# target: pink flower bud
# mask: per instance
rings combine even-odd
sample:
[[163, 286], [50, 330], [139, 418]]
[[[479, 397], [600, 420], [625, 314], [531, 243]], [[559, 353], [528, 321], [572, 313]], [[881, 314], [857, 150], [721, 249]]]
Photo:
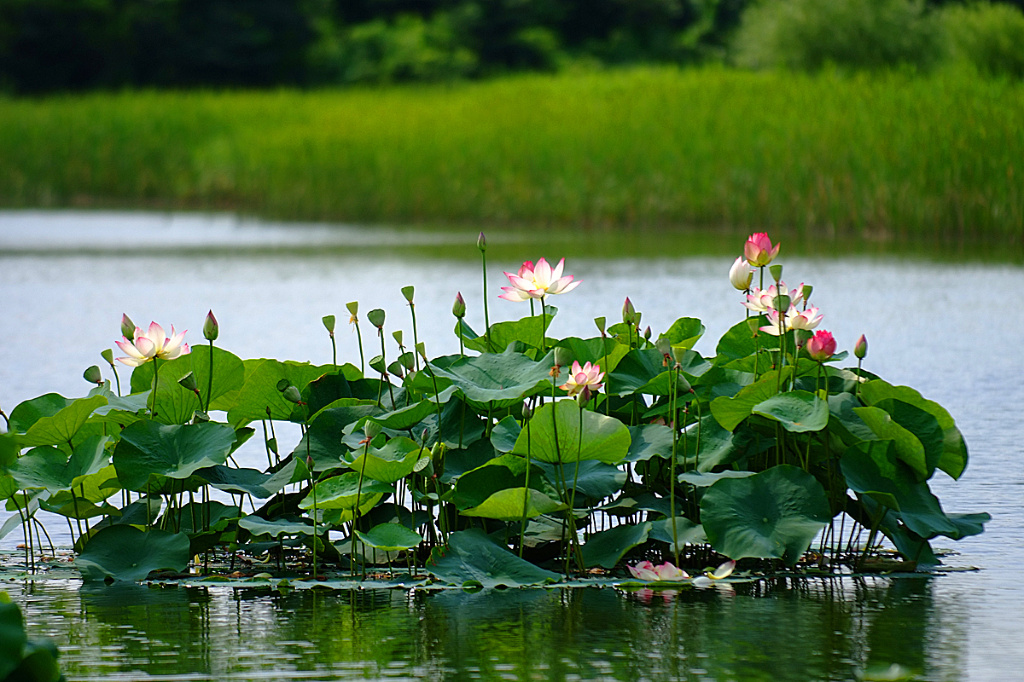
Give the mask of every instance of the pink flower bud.
[[830, 332], [823, 330], [819, 330], [806, 342], [806, 350], [811, 359], [822, 362], [832, 357], [836, 350], [836, 342]]
[[755, 233], [750, 236], [744, 246], [744, 255], [750, 265], [757, 267], [762, 267], [768, 265], [777, 255], [779, 251], [780, 245], [773, 246], [767, 233]]
[[866, 337], [862, 334], [857, 341], [854, 348], [854, 355], [859, 359], [863, 359], [866, 357], [867, 349], [867, 344]]

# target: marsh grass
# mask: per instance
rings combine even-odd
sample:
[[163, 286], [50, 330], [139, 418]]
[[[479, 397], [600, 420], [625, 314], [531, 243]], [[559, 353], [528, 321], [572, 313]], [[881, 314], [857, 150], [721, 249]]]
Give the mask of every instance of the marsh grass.
[[517, 77], [481, 83], [307, 92], [132, 92], [0, 101], [0, 205], [8, 207], [100, 206], [226, 209], [274, 217], [362, 222], [661, 227], [767, 228], [818, 236], [1021, 241], [1024, 223], [1021, 174], [1024, 170], [1024, 84], [947, 71], [925, 76], [904, 72], [849, 75], [651, 68], [615, 72]]

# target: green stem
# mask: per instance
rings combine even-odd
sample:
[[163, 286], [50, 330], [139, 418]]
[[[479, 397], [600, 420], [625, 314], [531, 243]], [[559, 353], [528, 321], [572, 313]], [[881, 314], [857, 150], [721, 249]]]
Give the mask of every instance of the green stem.
[[360, 365], [361, 373], [365, 374], [365, 362], [363, 346], [361, 335], [361, 331], [357, 320], [355, 323], [355, 330], [356, 328], [358, 346], [360, 358]]
[[672, 382], [670, 399], [671, 405], [670, 409], [673, 438], [670, 465], [670, 515], [671, 513], [673, 563], [678, 567], [679, 563], [675, 495], [677, 445], [679, 434], [679, 428], [677, 423], [678, 371], [673, 367], [670, 377]]
[[486, 345], [488, 352], [493, 352], [489, 330], [490, 330], [489, 315], [487, 281], [487, 275], [486, 252], [481, 249], [482, 264], [483, 301], [485, 318], [485, 333], [484, 333]]
[[529, 496], [529, 482], [531, 463], [531, 440], [530, 419], [525, 419], [524, 427], [526, 431], [527, 441], [527, 464], [524, 487], [523, 513], [521, 523], [519, 542], [519, 557], [522, 558], [524, 549], [524, 539], [525, 529], [527, 522], [527, 508]]
[[214, 344], [212, 340], [209, 343], [209, 376], [206, 397], [206, 406], [204, 411], [208, 414], [210, 409], [210, 405], [212, 393], [213, 370], [214, 364]]
[[153, 385], [151, 397], [151, 403], [150, 409], [151, 417], [155, 418], [157, 416], [156, 407], [156, 398], [158, 390], [158, 374], [159, 360], [155, 357], [153, 358], [154, 368], [154, 372]]
[[411, 314], [414, 339], [413, 354], [414, 356], [415, 370], [419, 372], [419, 356], [417, 350], [419, 346], [418, 338], [416, 314], [415, 313], [415, 307], [414, 303], [410, 301], [409, 303]]

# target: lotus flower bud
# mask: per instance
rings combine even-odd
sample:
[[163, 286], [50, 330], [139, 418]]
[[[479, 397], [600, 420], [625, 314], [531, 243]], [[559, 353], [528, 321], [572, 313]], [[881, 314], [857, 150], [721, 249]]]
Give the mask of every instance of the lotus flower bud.
[[782, 277], [783, 267], [781, 264], [778, 264], [770, 266], [769, 271], [773, 279], [776, 283], [780, 282]]
[[461, 320], [466, 314], [466, 304], [461, 292], [458, 291], [452, 308], [452, 312], [455, 317]]
[[336, 317], [333, 315], [325, 315], [322, 319], [324, 326], [329, 333], [333, 339], [335, 329], [336, 321]]
[[290, 402], [297, 404], [302, 404], [301, 394], [298, 388], [292, 385], [288, 385], [282, 393], [283, 397]]
[[603, 317], [596, 317], [594, 320], [595, 324], [602, 336], [605, 336], [606, 330], [606, 318], [602, 316]]
[[114, 361], [112, 349], [106, 349], [101, 352], [101, 357], [109, 364], [114, 368]]
[[209, 341], [213, 341], [217, 339], [219, 334], [219, 325], [211, 309], [204, 320], [203, 331], [204, 338]]
[[585, 385], [581, 390], [577, 396], [577, 400], [580, 407], [583, 408], [590, 402], [592, 395], [591, 389], [589, 385]]
[[531, 418], [533, 414], [533, 409], [529, 401], [524, 401], [522, 409], [522, 416], [525, 421]]
[[104, 382], [102, 378], [101, 372], [98, 366], [94, 365], [86, 369], [83, 374], [83, 378], [88, 382], [93, 384], [102, 385]]
[[832, 357], [836, 350], [837, 345], [835, 340], [830, 332], [823, 330], [819, 330], [806, 342], [806, 349], [810, 358], [818, 362], [822, 362]]
[[125, 314], [123, 314], [121, 322], [121, 330], [123, 335], [126, 339], [133, 340], [134, 338], [136, 326], [134, 322]]
[[636, 314], [635, 308], [628, 297], [625, 300], [622, 311], [622, 321], [626, 324], [633, 324], [633, 321]]
[[757, 267], [762, 267], [769, 264], [777, 256], [780, 246], [778, 245], [773, 246], [767, 233], [755, 233], [750, 236], [744, 246], [744, 255], [750, 265]]
[[731, 268], [729, 274], [730, 282], [737, 290], [742, 291], [749, 289], [751, 284], [754, 270], [743, 257], [738, 257]]
[[414, 286], [409, 285], [402, 288], [401, 292], [409, 304], [413, 304], [414, 292]]
[[179, 385], [191, 392], [198, 392], [198, 385], [193, 373], [189, 372], [178, 380]]
[[487, 244], [485, 236], [482, 230], [479, 234], [477, 241], [477, 245], [478, 249], [482, 252], [486, 251]]
[[377, 327], [379, 331], [383, 328], [385, 320], [385, 310], [377, 308], [372, 310], [367, 314], [367, 318], [373, 326]]
[[854, 355], [859, 359], [863, 359], [866, 357], [868, 344], [867, 344], [866, 337], [862, 334], [857, 341], [854, 348]]
[[645, 341], [649, 341], [652, 335], [652, 331], [650, 326], [647, 326], [644, 331], [644, 335]]

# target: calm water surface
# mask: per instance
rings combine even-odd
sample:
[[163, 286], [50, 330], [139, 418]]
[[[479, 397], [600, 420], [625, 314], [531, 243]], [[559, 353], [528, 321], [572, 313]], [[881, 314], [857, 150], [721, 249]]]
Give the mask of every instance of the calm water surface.
[[[10, 582], [5, 587], [24, 608], [34, 633], [56, 640], [70, 679], [524, 679], [847, 680], [872, 667], [897, 663], [918, 671], [923, 680], [1007, 680], [1024, 678], [1024, 593], [1018, 581], [1024, 557], [1024, 482], [1019, 405], [1024, 404], [1024, 356], [1016, 351], [1024, 326], [1017, 302], [1024, 287], [1024, 269], [1014, 266], [879, 257], [790, 255], [783, 244], [784, 279], [815, 284], [814, 299], [843, 349], [865, 332], [871, 345], [865, 367], [894, 383], [911, 385], [950, 410], [967, 439], [972, 460], [963, 480], [932, 483], [947, 512], [989, 511], [994, 517], [983, 535], [956, 542], [938, 538], [935, 547], [952, 550], [947, 566], [979, 569], [932, 577], [758, 583], [662, 595], [618, 593], [608, 589], [538, 590], [481, 593], [443, 592], [277, 593], [216, 588], [81, 587], [77, 581]], [[330, 362], [331, 348], [319, 318], [334, 313], [339, 319], [339, 360], [359, 363], [354, 334], [345, 331], [345, 303], [358, 299], [361, 312], [384, 307], [390, 329], [412, 330], [401, 287], [415, 284], [419, 333], [431, 356], [457, 352], [450, 309], [457, 290], [467, 298], [471, 327], [483, 328], [480, 263], [475, 234], [270, 224], [204, 216], [0, 212], [0, 286], [4, 319], [0, 348], [0, 406], [8, 413], [17, 403], [49, 391], [77, 397], [89, 390], [80, 373], [119, 337], [120, 314], [190, 330], [189, 339], [200, 344], [202, 320], [211, 307], [222, 324], [219, 344], [239, 356]], [[585, 281], [576, 291], [552, 301], [560, 308], [552, 336], [592, 336], [596, 315], [618, 320], [623, 299], [629, 295], [657, 335], [680, 316], [700, 317], [709, 330], [696, 349], [709, 356], [718, 337], [744, 313], [726, 275], [743, 239], [712, 256], [662, 256], [687, 252], [686, 236], [667, 244], [652, 235], [603, 249], [584, 235], [540, 234], [529, 240], [490, 233], [488, 285], [491, 321], [520, 318], [528, 309], [496, 298], [504, 276], [526, 259], [567, 257], [567, 271]], [[56, 542], [67, 541], [60, 524], [53, 523]], [[9, 550], [19, 541], [12, 535], [0, 541]]]

